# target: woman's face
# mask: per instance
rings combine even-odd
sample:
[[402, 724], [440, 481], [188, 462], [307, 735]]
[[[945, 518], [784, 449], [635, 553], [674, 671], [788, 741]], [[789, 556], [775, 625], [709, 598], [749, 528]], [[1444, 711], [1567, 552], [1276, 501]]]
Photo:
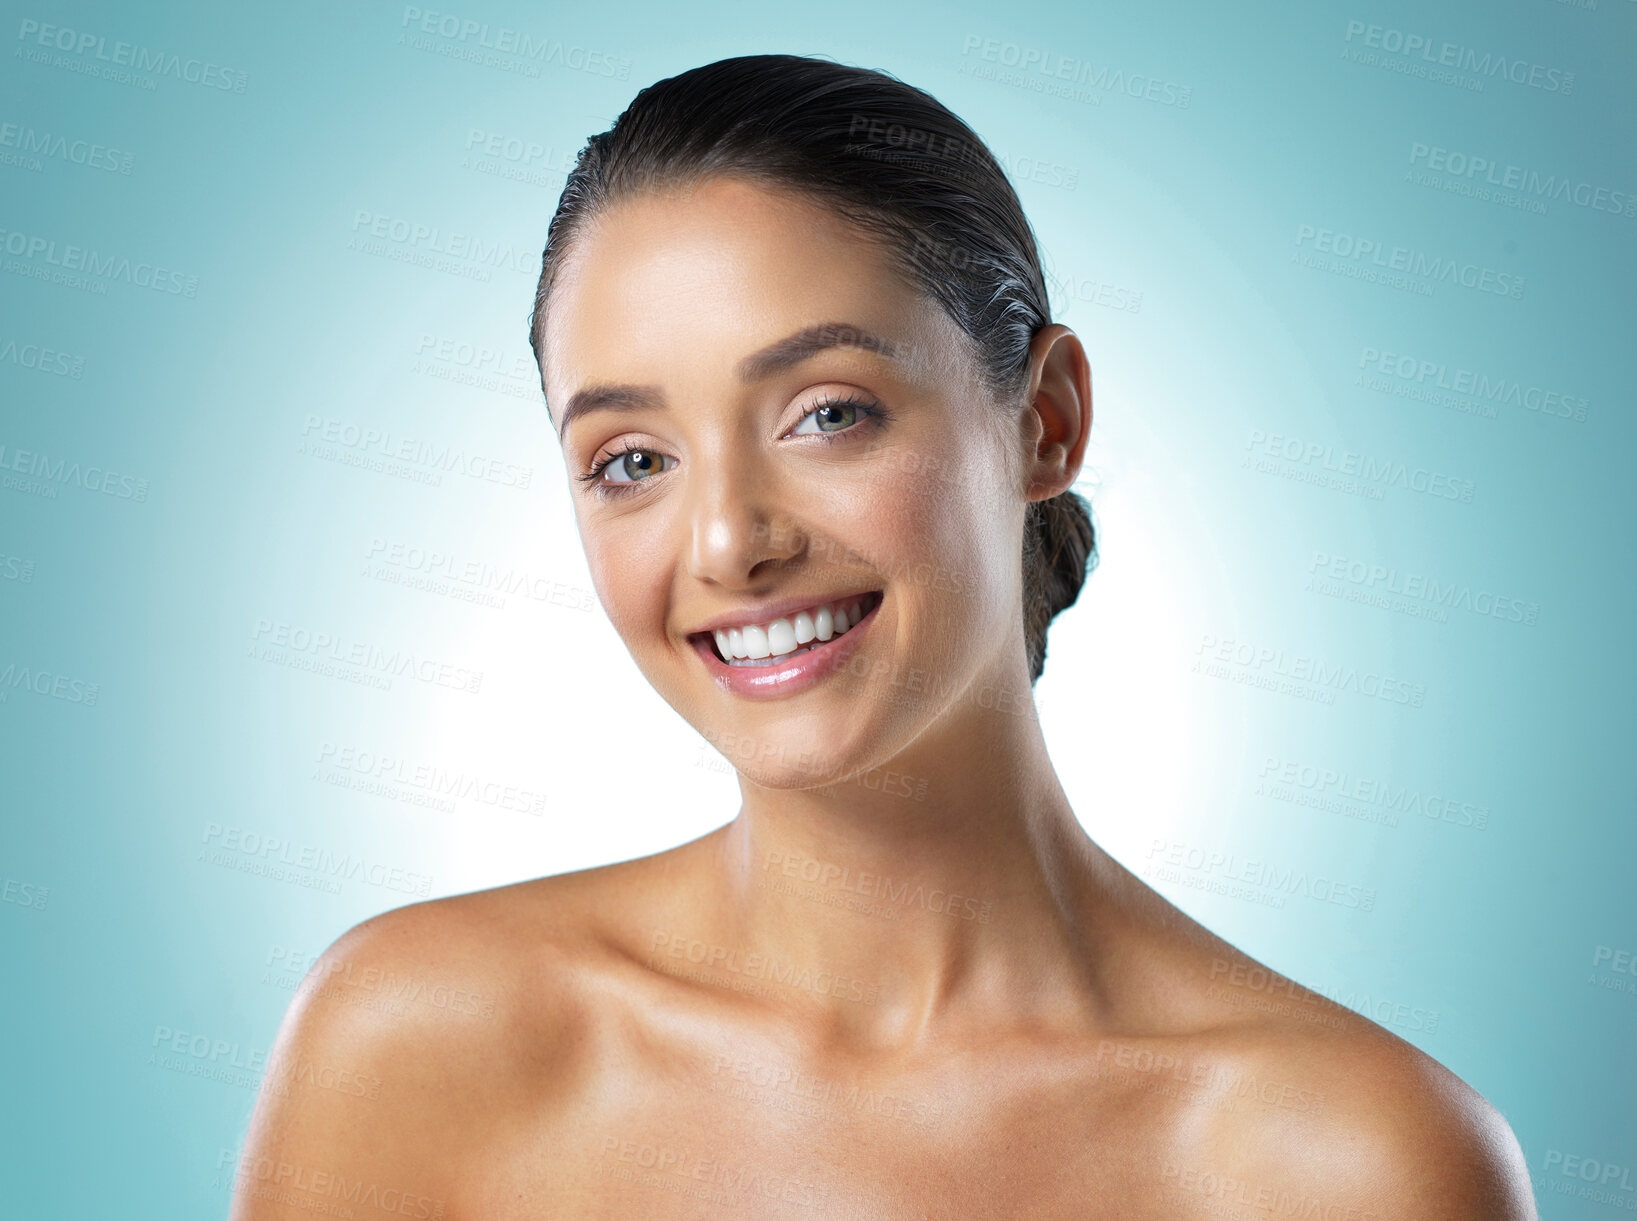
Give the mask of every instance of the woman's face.
[[[720, 176], [682, 194], [640, 197], [616, 204], [583, 229], [559, 272], [546, 313], [545, 386], [569, 468], [571, 492], [593, 582], [614, 627], [655, 689], [754, 782], [783, 789], [845, 778], [888, 762], [946, 712], [978, 709], [973, 690], [1002, 682], [1014, 698], [1028, 687], [1020, 614], [1023, 493], [1007, 449], [1021, 446], [1014, 412], [1003, 412], [982, 391], [963, 336], [936, 304], [898, 279], [875, 244], [807, 198]], [[717, 656], [710, 626], [788, 620], [798, 641], [806, 632], [794, 611], [878, 590], [880, 604], [848, 632], [761, 665], [728, 666]], [[809, 343], [775, 347], [806, 332]]]

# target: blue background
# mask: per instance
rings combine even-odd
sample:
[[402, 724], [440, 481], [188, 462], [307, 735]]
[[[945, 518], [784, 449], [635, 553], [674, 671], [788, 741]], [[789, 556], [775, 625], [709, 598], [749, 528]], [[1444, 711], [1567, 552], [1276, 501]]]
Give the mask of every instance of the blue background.
[[[0, 6], [0, 475], [0, 940], [8, 991], [0, 1152], [13, 1216], [222, 1216], [264, 1056], [304, 964], [354, 922], [402, 903], [655, 852], [720, 825], [738, 805], [728, 766], [645, 685], [595, 601], [525, 335], [544, 230], [575, 152], [647, 83], [728, 55], [790, 50], [881, 68], [929, 91], [969, 122], [1009, 168], [1042, 244], [1057, 315], [1084, 338], [1093, 361], [1096, 425], [1081, 489], [1093, 497], [1103, 559], [1079, 603], [1056, 622], [1038, 701], [1063, 782], [1093, 837], [1212, 929], [1295, 979], [1368, 1013], [1450, 1066], [1505, 1113], [1524, 1147], [1543, 1217], [1599, 1219], [1637, 1206], [1637, 1189], [1592, 1198], [1570, 1166], [1615, 1166], [1637, 1187], [1637, 848], [1631, 791], [1630, 555], [1637, 3], [1626, 0], [1240, 5], [827, 4], [788, 16], [761, 5], [166, 6], [40, 3]], [[413, 461], [385, 470], [377, 449], [408, 441], [495, 461], [478, 475]], [[336, 661], [397, 655], [432, 662], [433, 682]], [[416, 778], [479, 778], [478, 796], [441, 800]], [[527, 35], [543, 56], [483, 49], [505, 28]]]

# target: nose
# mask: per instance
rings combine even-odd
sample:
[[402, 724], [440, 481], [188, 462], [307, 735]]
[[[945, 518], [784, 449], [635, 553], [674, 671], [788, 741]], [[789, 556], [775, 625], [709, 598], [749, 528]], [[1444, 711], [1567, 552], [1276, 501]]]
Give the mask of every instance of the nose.
[[689, 571], [696, 579], [728, 587], [740, 587], [796, 558], [807, 548], [808, 538], [783, 500], [788, 491], [749, 455], [734, 453], [703, 457], [692, 463], [688, 481]]

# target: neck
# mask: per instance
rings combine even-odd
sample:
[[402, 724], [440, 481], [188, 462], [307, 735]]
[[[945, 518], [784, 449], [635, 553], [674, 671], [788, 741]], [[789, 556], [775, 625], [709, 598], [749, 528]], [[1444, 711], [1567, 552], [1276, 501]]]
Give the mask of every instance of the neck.
[[901, 754], [855, 780], [801, 790], [767, 789], [741, 777], [743, 804], [737, 819], [713, 836], [713, 868], [727, 883], [710, 919], [728, 945], [765, 956], [769, 995], [805, 1008], [828, 1030], [860, 1044], [910, 1046], [971, 1021], [1086, 1026], [1098, 1018], [1095, 942], [1106, 921], [1092, 916], [1109, 889], [1110, 863], [1080, 827], [1052, 767], [1032, 700], [989, 701], [961, 696]]

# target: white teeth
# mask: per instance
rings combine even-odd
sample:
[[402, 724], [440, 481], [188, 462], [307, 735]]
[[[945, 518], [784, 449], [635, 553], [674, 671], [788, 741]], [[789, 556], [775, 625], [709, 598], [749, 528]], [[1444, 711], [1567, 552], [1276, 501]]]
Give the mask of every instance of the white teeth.
[[794, 634], [798, 645], [805, 645], [816, 639], [816, 630], [812, 616], [807, 611], [801, 611], [795, 617], [793, 623]]
[[714, 630], [713, 634], [719, 654], [728, 661], [762, 660], [786, 655], [815, 642], [825, 642], [844, 633], [859, 622], [874, 595], [846, 602], [826, 604], [766, 623]]
[[779, 618], [771, 621], [767, 629], [767, 637], [771, 655], [778, 656], [793, 652], [798, 646], [796, 636], [789, 618]]

